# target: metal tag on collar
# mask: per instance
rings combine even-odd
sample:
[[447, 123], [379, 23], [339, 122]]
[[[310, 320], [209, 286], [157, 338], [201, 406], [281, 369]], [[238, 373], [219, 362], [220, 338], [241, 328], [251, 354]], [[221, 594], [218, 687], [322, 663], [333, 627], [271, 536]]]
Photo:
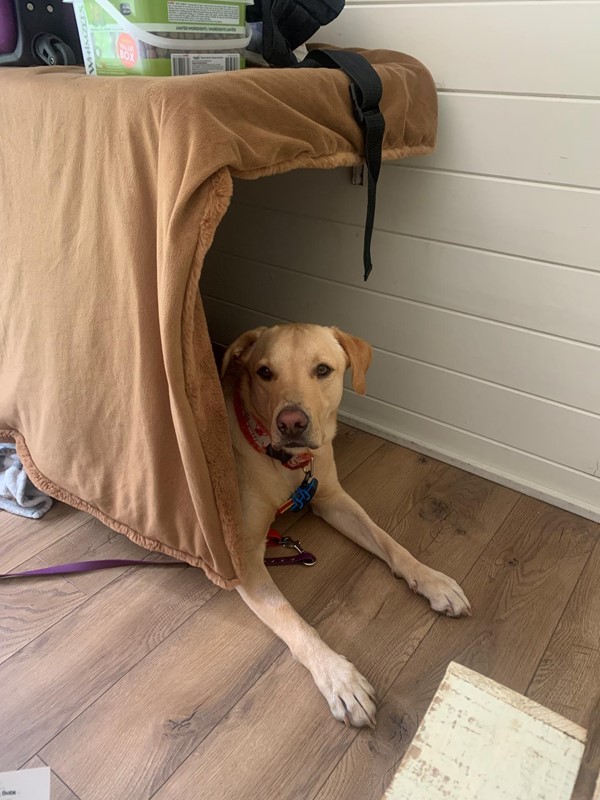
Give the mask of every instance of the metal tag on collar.
[[309, 464], [302, 468], [305, 475], [305, 480], [304, 478], [303, 483], [307, 482], [311, 478], [313, 474], [314, 462], [314, 457], [311, 456]]

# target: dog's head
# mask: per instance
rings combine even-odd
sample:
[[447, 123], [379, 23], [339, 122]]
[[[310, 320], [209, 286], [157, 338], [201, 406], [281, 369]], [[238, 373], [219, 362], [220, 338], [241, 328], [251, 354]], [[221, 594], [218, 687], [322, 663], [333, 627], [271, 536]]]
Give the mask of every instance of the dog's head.
[[244, 400], [269, 431], [274, 447], [287, 450], [302, 449], [316, 449], [335, 436], [336, 414], [343, 393], [343, 376], [348, 367], [352, 368], [352, 386], [356, 392], [364, 394], [366, 390], [365, 375], [372, 359], [372, 349], [367, 342], [337, 329], [315, 325], [289, 324], [269, 328], [261, 327], [244, 333], [230, 345], [224, 356], [221, 373], [223, 377], [232, 363], [237, 363], [243, 369], [242, 390]]

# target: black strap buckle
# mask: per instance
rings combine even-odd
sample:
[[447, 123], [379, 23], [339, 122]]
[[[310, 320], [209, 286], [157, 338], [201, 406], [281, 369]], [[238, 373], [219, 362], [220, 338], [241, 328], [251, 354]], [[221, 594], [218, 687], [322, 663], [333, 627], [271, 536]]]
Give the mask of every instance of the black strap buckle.
[[363, 98], [358, 85], [354, 83], [350, 83], [349, 90], [353, 105], [354, 115], [359, 125], [363, 126], [366, 117], [381, 113], [380, 110], [379, 105], [375, 105], [374, 107], [362, 108]]

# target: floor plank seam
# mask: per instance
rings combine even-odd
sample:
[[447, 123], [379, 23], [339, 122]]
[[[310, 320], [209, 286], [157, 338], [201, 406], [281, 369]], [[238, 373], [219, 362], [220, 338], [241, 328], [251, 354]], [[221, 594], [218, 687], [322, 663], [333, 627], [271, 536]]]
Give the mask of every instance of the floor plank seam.
[[[483, 555], [488, 548], [492, 547], [495, 540], [501, 533], [506, 522], [514, 512], [519, 503], [528, 501], [524, 495], [517, 495], [514, 502], [499, 521], [493, 534], [474, 561], [471, 567], [461, 581], [463, 585], [467, 583], [469, 577], [477, 567]], [[389, 687], [380, 697], [378, 706], [382, 706], [395, 683], [404, 671], [408, 670], [410, 665], [426, 642], [428, 636], [432, 635], [439, 618], [434, 620], [432, 624], [408, 659], [398, 671], [391, 682]], [[306, 800], [318, 800], [319, 796], [326, 786], [329, 780], [348, 751], [357, 740], [359, 733], [353, 737], [352, 741], [336, 761], [326, 778], [320, 782], [318, 787]], [[565, 600], [564, 607], [557, 623], [548, 639], [548, 643], [544, 649], [544, 654], [553, 637], [560, 620], [565, 612], [580, 579], [595, 549], [599, 545], [595, 544], [592, 548], [581, 569], [572, 590]], [[402, 759], [405, 752], [402, 752], [390, 767], [386, 770], [386, 774], [390, 774], [390, 780]], [[531, 680], [528, 685], [532, 682], [539, 666], [539, 661], [533, 670]], [[418, 715], [416, 728], [421, 720]]]
[[[49, 768], [54, 775], [66, 788], [73, 796], [74, 800], [80, 800], [80, 798], [53, 767], [44, 759], [43, 759], [39, 753], [37, 753], [36, 756], [43, 764]], [[49, 799], [52, 800], [52, 798]]]
[[16, 656], [26, 648], [33, 644], [38, 639], [52, 629], [57, 625], [67, 619], [73, 613], [82, 607], [89, 599], [85, 593], [81, 592], [82, 597], [81, 602], [76, 605], [68, 612], [64, 616], [57, 619], [45, 629], [41, 631], [38, 635], [27, 641], [7, 658], [1, 661], [0, 662], [0, 666], [7, 665], [11, 658]]
[[597, 547], [600, 551], [600, 541], [598, 541], [591, 549], [589, 554], [582, 568], [571, 592], [566, 602], [562, 612], [552, 632], [550, 637], [526, 689], [525, 695], [528, 696], [540, 666], [544, 659], [551, 645], [557, 630], [566, 612], [570, 602], [578, 587], [583, 573], [591, 559]]
[[209, 738], [216, 729], [231, 712], [244, 700], [246, 696], [267, 673], [274, 669], [283, 658], [290, 654], [287, 648], [283, 648], [258, 676], [252, 684], [248, 686], [247, 690], [233, 703], [215, 724], [196, 744], [193, 750], [180, 762], [176, 768], [157, 788], [146, 800], [151, 800], [156, 796], [186, 762], [193, 757], [198, 748], [205, 740]]
[[[411, 662], [423, 645], [428, 636], [430, 636], [440, 617], [434, 617], [429, 628], [407, 660], [400, 668], [390, 683], [389, 687], [379, 698], [378, 707], [383, 705], [384, 701], [398, 679], [402, 672], [408, 668]], [[517, 495], [514, 504], [512, 504], [498, 524], [493, 534], [460, 583], [466, 584], [469, 576], [477, 566], [481, 557], [487, 548], [490, 547], [506, 521], [522, 498], [521, 495]], [[316, 793], [310, 796], [307, 800], [315, 800], [326, 784], [328, 779], [333, 773], [349, 748], [356, 741], [359, 731], [357, 735], [353, 737], [352, 741], [336, 761], [326, 780], [321, 783]], [[402, 753], [394, 764], [398, 765], [403, 755]], [[437, 481], [432, 486], [429, 491], [439, 482]]]
[[[22, 571], [22, 567], [29, 561], [34, 558], [38, 558], [45, 563], [48, 563], [41, 557], [41, 553], [61, 542], [76, 531], [81, 527], [89, 522], [89, 518], [87, 517], [79, 522], [75, 527], [70, 529], [50, 544], [46, 544], [42, 549], [32, 554], [16, 565], [11, 570], [11, 572]], [[15, 527], [18, 523], [18, 521], [24, 519], [18, 516], [15, 522]], [[9, 512], [5, 512], [4, 513], [9, 514]]]
[[[234, 709], [245, 699], [247, 694], [262, 680], [265, 675], [276, 667], [280, 660], [290, 654], [289, 650], [283, 645], [282, 648], [248, 687], [244, 693], [232, 704], [218, 720], [195, 745], [192, 751], [179, 763], [175, 769], [148, 798], [147, 800], [151, 800], [168, 782], [173, 776], [194, 754], [198, 748], [215, 730], [231, 712]], [[373, 556], [363, 565], [358, 567], [352, 574], [351, 578], [348, 582], [349, 585], [352, 579], [359, 577], [368, 568], [371, 561], [377, 558]], [[306, 621], [313, 625], [315, 624], [315, 620], [325, 607], [324, 605], [320, 610], [316, 610], [314, 614], [310, 616], [306, 615]], [[294, 662], [299, 663], [294, 657]], [[265, 624], [258, 620], [259, 624]]]
[[[159, 642], [133, 664], [115, 681], [108, 686], [90, 703], [81, 708], [77, 714], [65, 725], [59, 730], [54, 733], [43, 745], [38, 748], [38, 753], [42, 751], [85, 712], [101, 699], [104, 695], [119, 683], [126, 675], [159, 647], [163, 645], [174, 633], [208, 603], [212, 601], [220, 592], [225, 590], [218, 589], [206, 601], [196, 608], [177, 625], [164, 639]], [[19, 769], [33, 757], [29, 755], [18, 768]], [[107, 587], [105, 587], [96, 594], [100, 594]], [[7, 659], [4, 663], [8, 663], [11, 659]]]
[[[81, 602], [76, 605], [63, 616], [59, 618], [52, 624], [40, 631], [38, 635], [26, 642], [17, 650], [4, 660], [0, 662], [2, 664], [8, 663], [12, 658], [50, 631], [57, 625], [63, 622], [80, 609], [91, 599], [100, 595], [102, 591], [111, 586], [118, 580], [127, 576], [140, 567], [135, 565], [129, 567], [119, 574], [97, 591], [89, 594], [66, 578], [65, 579], [82, 597]], [[154, 555], [154, 553], [150, 552], [144, 558], [144, 560]], [[53, 575], [46, 578], [41, 579], [47, 581], [53, 580]], [[47, 563], [42, 559], [42, 563]]]
[[383, 439], [380, 445], [371, 452], [364, 457], [355, 467], [343, 477], [342, 482], [346, 480], [365, 464], [365, 462], [369, 459], [383, 447], [386, 443]]
[[343, 753], [341, 753], [340, 758], [335, 761], [325, 777], [315, 789], [315, 791], [302, 800], [318, 800], [318, 796], [321, 792], [336, 769], [342, 758], [344, 758], [350, 747], [354, 745], [354, 743], [362, 731], [357, 730], [356, 733], [348, 744], [348, 747], [344, 749]]
[[562, 613], [554, 628], [542, 655], [529, 682], [525, 693], [527, 697], [536, 678], [540, 665], [543, 661], [552, 643], [555, 634], [559, 627], [573, 597], [578, 588], [582, 576], [592, 558], [595, 553], [596, 549], [600, 552], [600, 539], [592, 548], [589, 554], [570, 595], [569, 596]]
[[[41, 637], [53, 630], [55, 626], [66, 621], [73, 614], [78, 611], [90, 600], [94, 597], [99, 596], [102, 591], [113, 584], [117, 580], [133, 571], [136, 567], [132, 566], [109, 582], [98, 591], [91, 595], [88, 594], [70, 581], [66, 580], [82, 597], [81, 602], [75, 606], [68, 612], [39, 633], [39, 634], [28, 641], [20, 648], [13, 653], [9, 657], [0, 663], [5, 664], [12, 658], [34, 643]], [[53, 576], [46, 577], [42, 580], [49, 581], [53, 580]]]

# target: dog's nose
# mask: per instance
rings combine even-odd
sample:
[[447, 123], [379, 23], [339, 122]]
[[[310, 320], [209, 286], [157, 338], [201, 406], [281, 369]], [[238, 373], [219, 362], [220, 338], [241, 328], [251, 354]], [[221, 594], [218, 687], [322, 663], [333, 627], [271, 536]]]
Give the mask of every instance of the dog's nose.
[[292, 436], [297, 436], [303, 433], [306, 429], [308, 425], [308, 417], [298, 406], [288, 406], [279, 413], [276, 421], [277, 427], [282, 435]]

